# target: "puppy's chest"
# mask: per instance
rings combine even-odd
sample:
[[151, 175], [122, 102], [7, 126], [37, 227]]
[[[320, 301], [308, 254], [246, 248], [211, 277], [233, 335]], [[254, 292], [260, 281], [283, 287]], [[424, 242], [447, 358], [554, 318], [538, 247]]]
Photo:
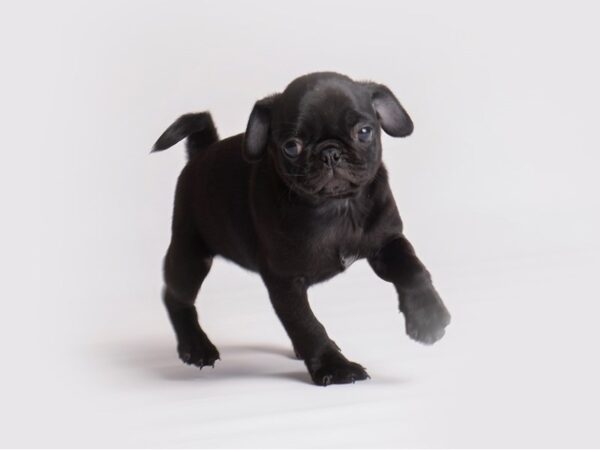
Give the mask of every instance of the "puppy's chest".
[[358, 259], [364, 256], [362, 246], [362, 230], [354, 229], [343, 224], [332, 224], [332, 226], [321, 226], [306, 230], [294, 240], [295, 244], [291, 250], [289, 263], [294, 266], [292, 270], [299, 274], [303, 274], [316, 280], [327, 278], [347, 269]]

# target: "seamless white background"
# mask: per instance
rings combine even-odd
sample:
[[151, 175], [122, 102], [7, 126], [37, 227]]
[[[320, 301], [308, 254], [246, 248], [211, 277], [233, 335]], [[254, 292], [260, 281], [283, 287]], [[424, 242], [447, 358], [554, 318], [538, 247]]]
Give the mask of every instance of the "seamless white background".
[[[600, 400], [598, 258], [600, 138], [599, 129], [600, 80], [598, 4], [594, 2], [359, 1], [245, 2], [217, 1], [1, 2], [0, 11], [2, 162], [1, 166], [3, 294], [0, 309], [0, 446], [387, 447], [600, 446], [597, 421]], [[175, 181], [185, 161], [183, 146], [149, 156], [150, 145], [177, 116], [190, 111], [210, 110], [223, 137], [241, 132], [255, 100], [284, 88], [296, 76], [316, 70], [332, 70], [389, 85], [416, 122], [414, 136], [384, 140], [384, 157], [407, 234], [430, 269], [454, 319], [445, 339], [429, 349], [406, 338], [392, 287], [375, 277], [363, 260], [337, 278], [310, 291], [312, 306], [347, 356], [365, 365], [373, 379], [352, 386], [312, 387], [302, 364], [291, 358], [291, 346], [272, 310], [259, 278], [223, 261], [217, 261], [199, 297], [201, 320], [223, 357], [214, 370], [196, 371], [176, 359], [174, 337], [160, 301], [161, 260], [167, 246]]]

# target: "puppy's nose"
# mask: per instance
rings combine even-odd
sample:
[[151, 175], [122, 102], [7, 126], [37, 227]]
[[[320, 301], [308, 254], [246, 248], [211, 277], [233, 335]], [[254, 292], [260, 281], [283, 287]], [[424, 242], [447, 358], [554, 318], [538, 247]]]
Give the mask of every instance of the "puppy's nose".
[[340, 150], [336, 147], [328, 147], [323, 149], [320, 154], [320, 158], [324, 163], [330, 167], [337, 165], [341, 158], [341, 154]]

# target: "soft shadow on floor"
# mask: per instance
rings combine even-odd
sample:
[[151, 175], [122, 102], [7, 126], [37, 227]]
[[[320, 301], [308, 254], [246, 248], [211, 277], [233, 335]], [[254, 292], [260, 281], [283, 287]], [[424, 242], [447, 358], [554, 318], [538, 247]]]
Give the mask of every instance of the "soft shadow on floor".
[[[132, 371], [141, 376], [173, 381], [210, 380], [216, 382], [230, 380], [234, 378], [244, 378], [248, 379], [265, 378], [284, 379], [311, 384], [310, 376], [306, 370], [303, 363], [295, 358], [293, 350], [289, 348], [265, 344], [250, 344], [220, 345], [219, 349], [222, 360], [216, 362], [215, 368], [209, 367], [199, 368], [187, 365], [179, 360], [174, 345], [145, 341], [121, 343], [109, 349], [109, 354], [112, 363], [127, 371]], [[280, 357], [282, 361], [278, 361], [273, 356]], [[292, 368], [297, 365], [297, 370], [288, 370]]]
[[297, 359], [292, 349], [287, 348], [273, 345], [265, 344], [246, 344], [242, 345], [224, 345], [219, 347], [223, 352], [238, 353], [246, 353], [251, 352], [266, 353], [270, 354], [279, 355], [292, 359]]

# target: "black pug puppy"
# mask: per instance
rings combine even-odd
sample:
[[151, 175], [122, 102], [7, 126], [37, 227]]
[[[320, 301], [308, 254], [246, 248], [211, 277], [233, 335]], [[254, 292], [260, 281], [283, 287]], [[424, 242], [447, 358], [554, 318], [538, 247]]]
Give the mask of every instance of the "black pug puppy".
[[220, 141], [209, 113], [188, 114], [181, 117], [160, 136], [152, 151], [164, 150], [187, 137], [188, 162], [179, 178], [176, 191], [171, 241], [164, 262], [164, 301], [177, 337], [179, 357], [186, 363], [198, 366], [214, 365], [220, 354], [200, 326], [194, 301], [215, 257], [219, 255], [260, 274], [267, 288], [273, 306], [293, 344], [296, 353], [305, 363], [314, 383], [321, 385], [352, 382], [369, 378], [364, 368], [346, 358], [311, 311], [307, 296], [307, 287], [326, 280], [343, 271], [357, 259], [366, 258], [378, 276], [394, 285], [398, 293], [400, 310], [404, 313], [407, 335], [420, 342], [430, 345], [441, 338], [450, 320], [450, 315], [432, 284], [430, 275], [403, 234], [402, 223], [388, 183], [387, 173], [383, 164], [380, 127], [390, 136], [405, 137], [413, 131], [412, 121], [392, 92], [385, 86], [369, 82], [356, 82], [338, 73], [314, 73], [297, 78], [282, 92], [257, 101], [251, 113], [246, 132]]

